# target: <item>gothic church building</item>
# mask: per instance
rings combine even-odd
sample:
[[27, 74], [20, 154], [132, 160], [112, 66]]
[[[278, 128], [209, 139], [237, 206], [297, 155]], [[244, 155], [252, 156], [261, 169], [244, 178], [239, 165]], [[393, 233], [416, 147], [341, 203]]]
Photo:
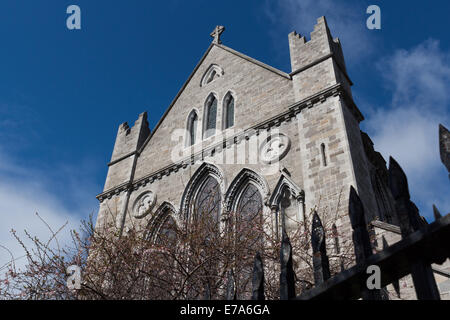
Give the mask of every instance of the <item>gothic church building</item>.
[[103, 192], [97, 196], [100, 206], [97, 224], [103, 224], [111, 213], [115, 215], [117, 226], [122, 229], [135, 224], [158, 231], [169, 225], [180, 224], [190, 216], [194, 204], [201, 206], [207, 196], [213, 194], [219, 204], [210, 211], [219, 218], [230, 211], [242, 209], [244, 200], [253, 204], [247, 209], [250, 213], [261, 212], [270, 218], [272, 228], [278, 233], [284, 220], [286, 229], [291, 229], [308, 216], [312, 209], [334, 211], [339, 217], [337, 227], [351, 238], [351, 228], [348, 216], [348, 201], [350, 185], [356, 189], [364, 205], [367, 222], [376, 220], [395, 224], [396, 217], [391, 215], [393, 211], [393, 200], [387, 185], [386, 163], [380, 154], [373, 149], [373, 144], [367, 134], [361, 131], [359, 124], [364, 118], [353, 99], [351, 90], [352, 82], [347, 72], [340, 40], [332, 37], [325, 18], [320, 17], [308, 40], [294, 31], [288, 35], [292, 71], [286, 73], [247, 56], [224, 45], [220, 38], [225, 27], [217, 26], [212, 34], [213, 41], [154, 129], [149, 129], [146, 112], [140, 114], [133, 126], [124, 123], [119, 126]]

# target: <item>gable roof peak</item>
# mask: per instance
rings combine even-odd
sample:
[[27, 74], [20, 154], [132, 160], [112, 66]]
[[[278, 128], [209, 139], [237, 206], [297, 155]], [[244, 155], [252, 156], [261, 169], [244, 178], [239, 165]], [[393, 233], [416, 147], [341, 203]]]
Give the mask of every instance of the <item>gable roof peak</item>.
[[[222, 26], [217, 26], [211, 34], [214, 39], [205, 52], [195, 67], [166, 110], [156, 125], [152, 132], [147, 138], [138, 152], [142, 152], [163, 121], [186, 87], [214, 46], [222, 49], [241, 58], [261, 67], [278, 75], [289, 80], [292, 80], [292, 78], [289, 74], [275, 68], [228, 47], [222, 44], [220, 40], [220, 35], [226, 28]], [[215, 43], [217, 39], [218, 43]]]

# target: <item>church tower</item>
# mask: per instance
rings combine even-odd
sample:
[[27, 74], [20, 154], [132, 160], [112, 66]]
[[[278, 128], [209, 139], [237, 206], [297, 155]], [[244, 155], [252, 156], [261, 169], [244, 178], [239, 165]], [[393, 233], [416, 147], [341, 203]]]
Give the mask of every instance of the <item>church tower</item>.
[[[352, 83], [346, 69], [341, 43], [338, 38], [332, 38], [325, 17], [321, 17], [317, 21], [309, 41], [294, 31], [288, 35], [292, 69], [291, 74], [295, 98], [299, 111], [297, 115], [300, 136], [299, 141], [304, 174], [302, 185], [305, 191], [306, 206], [310, 208], [320, 203], [320, 207], [326, 207], [330, 210], [340, 212], [346, 217], [348, 201], [349, 187], [353, 186], [357, 191], [364, 205], [366, 212], [366, 222], [380, 218], [376, 197], [371, 180], [371, 164], [365, 151], [359, 124], [364, 118], [354, 102], [351, 89]], [[387, 184], [381, 188], [387, 192]], [[389, 197], [386, 202], [391, 202]]]

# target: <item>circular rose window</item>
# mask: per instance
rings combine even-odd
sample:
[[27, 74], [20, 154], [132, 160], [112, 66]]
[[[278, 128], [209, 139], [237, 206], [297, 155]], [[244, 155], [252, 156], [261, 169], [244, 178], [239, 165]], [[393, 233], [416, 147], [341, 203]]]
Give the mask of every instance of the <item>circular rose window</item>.
[[142, 218], [149, 214], [151, 210], [155, 204], [156, 200], [156, 195], [151, 191], [147, 191], [139, 196], [134, 205], [133, 212], [134, 217], [137, 218]]
[[280, 160], [288, 153], [290, 146], [290, 141], [288, 137], [282, 134], [276, 134], [269, 137], [262, 145], [260, 150], [260, 154], [262, 162], [267, 163], [271, 163], [276, 162]]

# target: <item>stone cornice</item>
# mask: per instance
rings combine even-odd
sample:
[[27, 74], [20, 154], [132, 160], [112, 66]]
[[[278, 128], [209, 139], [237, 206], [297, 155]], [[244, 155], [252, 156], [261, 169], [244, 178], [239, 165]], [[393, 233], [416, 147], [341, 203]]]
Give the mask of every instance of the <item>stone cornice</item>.
[[377, 220], [375, 220], [371, 222], [371, 225], [378, 228], [395, 233], [396, 234], [401, 234], [401, 232], [400, 227], [384, 222]]
[[96, 197], [101, 203], [105, 198], [112, 199], [110, 198], [114, 195], [118, 195], [123, 191], [125, 191], [129, 189], [132, 184], [130, 181], [128, 181], [119, 185], [109, 189], [96, 196]]
[[[315, 104], [325, 102], [329, 97], [336, 96], [341, 96], [347, 103], [347, 105], [358, 120], [362, 120], [362, 116], [353, 101], [346, 91], [342, 84], [338, 83], [318, 93], [293, 104], [284, 111], [275, 116], [237, 133], [212, 145], [208, 146], [197, 152], [193, 153], [177, 162], [166, 166], [158, 170], [132, 182], [127, 182], [103, 192], [96, 197], [100, 202], [130, 188], [137, 189], [171, 174], [187, 167], [199, 161], [202, 161], [211, 154], [213, 150], [218, 152], [235, 144], [239, 144], [243, 139], [247, 140], [254, 135], [259, 135], [260, 130], [265, 130], [269, 131], [272, 128], [278, 127], [283, 123], [291, 121], [298, 114], [304, 109], [313, 107]], [[139, 157], [140, 153], [138, 150], [135, 157]]]
[[131, 152], [112, 161], [107, 164], [109, 166], [114, 165], [114, 164], [123, 160], [127, 158], [136, 154], [137, 152], [138, 151], [135, 151]]
[[255, 64], [276, 74], [290, 80], [292, 79], [290, 75], [282, 71], [264, 63], [248, 56], [242, 53], [228, 47], [222, 44], [215, 44], [219, 47], [233, 54], [242, 58], [243, 59]]
[[319, 58], [308, 64], [290, 73], [289, 76], [292, 77], [297, 74], [302, 72], [326, 60], [331, 57], [333, 57], [333, 53], [329, 53], [320, 58]]
[[332, 58], [342, 73], [345, 77], [351, 87], [353, 83], [347, 73], [343, 67], [336, 58], [334, 53], [329, 53], [319, 58], [305, 66], [302, 67], [290, 73], [289, 75], [291, 78], [295, 75], [304, 71], [324, 61], [330, 58]]

